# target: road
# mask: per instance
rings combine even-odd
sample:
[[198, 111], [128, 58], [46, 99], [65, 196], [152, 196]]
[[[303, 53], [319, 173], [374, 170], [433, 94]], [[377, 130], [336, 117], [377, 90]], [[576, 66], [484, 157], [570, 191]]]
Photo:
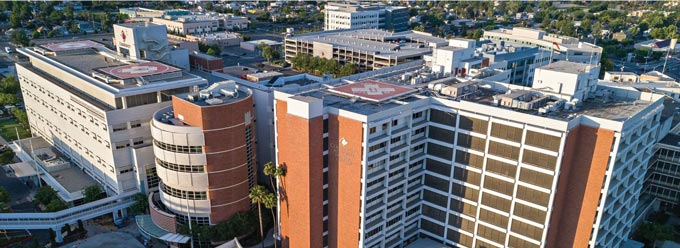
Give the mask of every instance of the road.
[[[663, 59], [660, 61], [654, 61], [646, 63], [629, 62], [618, 60], [612, 60], [615, 64], [614, 71], [618, 71], [633, 72], [639, 74], [655, 70], [661, 72], [664, 67], [664, 61]], [[680, 59], [676, 56], [668, 59], [665, 68], [665, 74], [674, 78], [677, 80], [680, 80]], [[620, 69], [623, 67], [623, 70]]]

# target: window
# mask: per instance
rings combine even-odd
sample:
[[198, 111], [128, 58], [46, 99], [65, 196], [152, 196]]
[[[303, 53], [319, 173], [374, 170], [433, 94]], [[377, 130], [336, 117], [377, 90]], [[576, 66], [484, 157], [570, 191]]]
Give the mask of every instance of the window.
[[482, 194], [482, 204], [505, 212], [510, 212], [511, 202], [510, 200], [496, 196], [497, 195], [490, 194], [486, 192]]
[[160, 183], [160, 187], [163, 192], [171, 196], [184, 199], [191, 200], [207, 200], [207, 193], [204, 191], [188, 191], [176, 189]]
[[448, 197], [444, 195], [442, 195], [426, 189], [424, 189], [423, 192], [423, 199], [426, 201], [445, 208], [447, 207]]
[[421, 127], [423, 128], [416, 129], [413, 134], [413, 135], [417, 135], [425, 132], [425, 127]]
[[553, 156], [525, 149], [524, 152], [522, 162], [528, 164], [553, 171], [554, 171], [556, 164], [557, 158]]
[[426, 169], [429, 171], [437, 173], [447, 177], [451, 176], [450, 175], [451, 169], [451, 165], [434, 160], [430, 159], [426, 159]]
[[[516, 237], [512, 235], [511, 235], [509, 239], [509, 244], [508, 242], [509, 247], [513, 247], [532, 248], [540, 248], [540, 246], [530, 242]], [[513, 229], [515, 228], [515, 224], [513, 222]]]
[[522, 129], [500, 124], [498, 123], [493, 123], [492, 126], [491, 132], [491, 136], [508, 140], [515, 142], [521, 142], [522, 134]]
[[149, 104], [158, 102], [158, 96], [157, 92], [149, 92], [151, 93], [146, 93], [137, 95], [127, 96], [126, 95], [125, 100], [127, 104], [127, 108]]
[[481, 179], [481, 174], [462, 168], [458, 167], [454, 167], [454, 179], [455, 179], [468, 183], [478, 186], [480, 185]]
[[525, 144], [544, 149], [552, 151], [557, 151], [559, 150], [561, 138], [559, 137], [527, 130], [526, 135]]
[[[505, 235], [504, 233], [491, 228], [483, 225], [478, 225], [478, 230], [477, 235], [481, 236], [487, 239], [495, 242], [498, 243], [504, 244], [505, 242]], [[484, 246], [487, 247], [495, 247], [493, 246]]]
[[422, 208], [422, 213], [423, 215], [431, 218], [440, 222], [445, 223], [446, 221], [446, 212], [430, 206], [423, 203]]
[[[464, 234], [463, 234], [451, 229], [447, 229], [447, 238], [448, 240], [468, 247], [472, 247], [473, 239], [473, 238]], [[451, 216], [450, 219], [449, 224], [453, 226], [457, 226], [451, 224]], [[468, 220], [462, 219], [466, 222]], [[473, 228], [470, 230], [474, 230], [474, 226]]]
[[130, 146], [129, 141], [120, 141], [115, 143], [115, 148], [118, 149], [122, 149]]
[[174, 145], [161, 142], [157, 140], [154, 140], [155, 145], [161, 149], [172, 152], [179, 153], [193, 154], [202, 153], [203, 151], [203, 147], [201, 146], [186, 146]]
[[[450, 209], [459, 213], [467, 215], [473, 217], [473, 219], [477, 211], [477, 207], [473, 205], [451, 198], [450, 201]], [[465, 230], [467, 231], [474, 232], [473, 230]]]
[[433, 126], [430, 126], [428, 136], [429, 138], [444, 142], [451, 144], [453, 144], [454, 140], [454, 132], [449, 130], [444, 129]]
[[454, 182], [452, 183], [451, 184], [451, 194], [476, 202], [478, 200], [479, 190], [468, 187]]
[[398, 120], [393, 120], [392, 122], [392, 126], [397, 126], [399, 122]]
[[504, 229], [507, 228], [508, 221], [508, 217], [502, 215], [488, 210], [481, 207], [479, 215], [479, 219], [485, 222]]
[[444, 125], [448, 126], [452, 126], [452, 127], [456, 125], [456, 114], [442, 111], [434, 109], [432, 109], [430, 113], [430, 120], [433, 122]]
[[485, 139], [476, 137], [461, 133], [458, 134], [457, 144], [458, 146], [471, 149], [482, 152], [484, 152], [485, 148], [485, 144], [486, 140]]
[[516, 172], [517, 167], [515, 165], [509, 164], [489, 158], [487, 161], [486, 170], [494, 173], [512, 178], [515, 178]]
[[462, 151], [456, 151], [456, 155], [455, 162], [464, 165], [470, 166], [476, 168], [481, 169], [483, 165], [483, 157], [481, 156]]
[[422, 112], [417, 112], [412, 114], [412, 118], [414, 119], [421, 118], [423, 116], [423, 112], [421, 111]]
[[134, 138], [133, 141], [133, 146], [138, 147], [136, 146], [140, 146], [144, 144], [144, 142], [143, 138], [139, 137], [138, 138]]
[[459, 128], [479, 133], [486, 134], [488, 125], [488, 121], [460, 115], [460, 121]]
[[156, 158], [156, 164], [166, 169], [179, 172], [183, 172], [196, 173], [204, 172], [204, 166], [202, 165], [184, 165], [167, 162]]
[[540, 241], [542, 237], [542, 233], [543, 231], [541, 228], [537, 227], [531, 225], [517, 220], [513, 220], [512, 223], [511, 231], [533, 239], [536, 240]]
[[112, 126], [113, 133], [114, 132], [123, 131], [127, 129], [127, 125], [126, 123], [122, 123], [120, 124], [116, 124]]
[[539, 205], [547, 207], [549, 202], [549, 198], [550, 196], [549, 194], [526, 187], [522, 186], [523, 185], [518, 185], [516, 196], [519, 200], [520, 199]]
[[133, 128], [141, 127], [141, 124], [142, 122], [138, 120], [136, 121], [131, 121], [130, 123], [130, 127]]
[[424, 183], [425, 185], [430, 187], [444, 192], [448, 192], [449, 190], [449, 184], [447, 180], [445, 180], [429, 175], [426, 174], [425, 177]]
[[545, 222], [546, 212], [538, 209], [536, 209], [520, 203], [515, 203], [514, 214], [515, 215], [528, 220], [533, 221], [537, 223], [543, 224]]
[[511, 196], [514, 189], [513, 184], [509, 182], [495, 178], [489, 176], [485, 176], [484, 188], [492, 190], [496, 192]]
[[529, 169], [523, 167], [520, 171], [520, 175], [519, 180], [527, 183], [548, 189], [552, 189], [553, 180], [553, 176], [548, 174], [546, 174]]
[[386, 142], [382, 142], [380, 143], [369, 147], [369, 152], [372, 152], [381, 148], [384, 148], [386, 146]]
[[376, 132], [376, 127], [373, 127], [369, 128], [369, 134], [372, 134]]
[[517, 160], [519, 156], [519, 149], [520, 148], [509, 145], [493, 141], [489, 141], [489, 148], [488, 153], [491, 154], [501, 157], [510, 159]]
[[428, 145], [427, 154], [431, 155], [447, 160], [451, 160], [453, 151], [452, 148], [450, 148], [432, 143], [428, 143]]
[[444, 227], [438, 224], [436, 224], [427, 220], [423, 219], [421, 219], [421, 229], [429, 232], [435, 235], [442, 236], [443, 236], [444, 232]]

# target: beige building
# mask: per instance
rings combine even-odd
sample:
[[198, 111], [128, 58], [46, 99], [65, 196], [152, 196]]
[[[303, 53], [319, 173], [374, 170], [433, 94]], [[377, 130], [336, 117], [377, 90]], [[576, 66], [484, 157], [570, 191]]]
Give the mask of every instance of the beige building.
[[247, 29], [249, 21], [246, 17], [235, 16], [230, 14], [218, 14], [216, 13], [200, 14], [193, 13], [189, 15], [174, 16], [154, 17], [152, 21], [153, 23], [166, 25], [169, 31], [176, 33], [185, 35], [188, 34], [200, 34], [214, 32], [221, 30]]

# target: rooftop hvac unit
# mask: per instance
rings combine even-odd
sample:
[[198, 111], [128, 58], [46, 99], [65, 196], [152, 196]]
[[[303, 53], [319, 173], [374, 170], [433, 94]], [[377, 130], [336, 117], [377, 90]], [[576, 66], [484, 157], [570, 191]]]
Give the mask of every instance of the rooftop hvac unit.
[[191, 103], [192, 102], [200, 100], [199, 94], [190, 94], [187, 97], [187, 101], [188, 99]]

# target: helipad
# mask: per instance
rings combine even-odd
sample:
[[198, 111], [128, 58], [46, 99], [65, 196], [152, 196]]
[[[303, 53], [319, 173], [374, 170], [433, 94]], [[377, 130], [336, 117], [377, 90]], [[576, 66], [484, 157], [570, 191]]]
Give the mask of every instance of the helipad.
[[181, 71], [178, 68], [158, 62], [153, 61], [137, 64], [127, 65], [101, 68], [97, 69], [99, 71], [115, 77], [121, 79], [126, 79], [144, 76], [160, 74], [168, 73], [172, 72]]
[[58, 43], [54, 43], [43, 45], [41, 45], [42, 47], [54, 52], [73, 50], [74, 50], [97, 47], [104, 47], [104, 45], [99, 43], [88, 40], [82, 40], [78, 41], [75, 41]]
[[358, 83], [344, 85], [336, 88], [330, 89], [330, 91], [336, 93], [352, 97], [357, 97], [361, 99], [378, 102], [384, 101], [389, 99], [407, 94], [416, 90], [414, 89], [370, 80], [366, 80]]

